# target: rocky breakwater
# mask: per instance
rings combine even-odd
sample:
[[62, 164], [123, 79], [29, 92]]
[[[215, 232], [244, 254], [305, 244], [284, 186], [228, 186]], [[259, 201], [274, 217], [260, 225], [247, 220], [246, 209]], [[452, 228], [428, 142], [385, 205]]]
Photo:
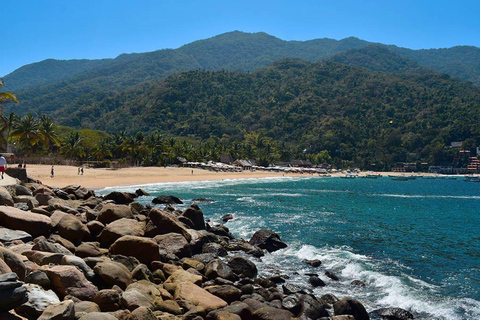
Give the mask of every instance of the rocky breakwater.
[[254, 261], [271, 252], [287, 246], [274, 231], [265, 229], [257, 231], [250, 241], [235, 239], [225, 225], [205, 222], [202, 211], [194, 202], [184, 212], [169, 206], [163, 209], [139, 204], [133, 199], [147, 194], [139, 189], [135, 194], [113, 192], [104, 197], [97, 197], [93, 192], [77, 185], [59, 189], [35, 183], [26, 183], [0, 189], [0, 319], [123, 319], [138, 320], [161, 319], [211, 320], [325, 319], [370, 319], [361, 302], [351, 298], [339, 299], [331, 294], [316, 298], [308, 288], [300, 288], [287, 282], [282, 276], [260, 277]]

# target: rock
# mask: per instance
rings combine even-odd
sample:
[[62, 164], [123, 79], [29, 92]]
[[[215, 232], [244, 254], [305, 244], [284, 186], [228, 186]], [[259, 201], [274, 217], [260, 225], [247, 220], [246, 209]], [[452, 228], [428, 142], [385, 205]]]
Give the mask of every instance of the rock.
[[276, 251], [283, 248], [288, 247], [280, 238], [278, 234], [273, 231], [269, 229], [262, 229], [257, 231], [256, 231], [252, 237], [249, 242], [251, 245], [255, 245], [270, 252]]
[[193, 202], [207, 203], [211, 203], [216, 202], [212, 199], [205, 198], [199, 197], [192, 199]]
[[159, 249], [169, 253], [175, 254], [178, 258], [188, 257], [192, 257], [192, 252], [190, 246], [188, 242], [183, 235], [176, 233], [167, 233], [169, 234], [159, 235], [155, 236], [154, 239], [158, 245]]
[[124, 192], [120, 192], [114, 191], [104, 197], [104, 200], [111, 200], [115, 202], [117, 204], [128, 204], [134, 201], [132, 196], [129, 194]]
[[413, 314], [408, 311], [401, 308], [389, 307], [391, 308], [383, 308], [370, 312], [370, 316], [381, 317], [382, 319], [393, 320], [403, 320], [414, 319]]
[[182, 309], [175, 300], [166, 300], [162, 301], [160, 300], [156, 300], [155, 303], [156, 309], [165, 312], [175, 315], [180, 315], [183, 313]]
[[205, 290], [194, 284], [190, 282], [182, 282], [177, 285], [174, 296], [175, 300], [180, 301], [186, 301], [196, 306], [202, 307], [206, 312], [227, 306], [227, 302], [213, 295]]
[[19, 196], [24, 195], [28, 196], [32, 196], [32, 192], [26, 187], [22, 185], [16, 184], [14, 185], [13, 186], [14, 190], [16, 195]]
[[324, 301], [329, 304], [333, 305], [336, 302], [340, 300], [333, 294], [324, 294], [326, 295], [322, 295], [320, 299]]
[[95, 274], [94, 272], [86, 263], [82, 258], [75, 256], [64, 256], [61, 260], [60, 264], [65, 265], [70, 265], [75, 266], [84, 274], [86, 278], [90, 280], [90, 281], [93, 280]]
[[218, 223], [213, 224], [207, 225], [207, 231], [209, 231], [209, 232], [219, 236], [224, 237], [231, 239], [234, 239], [233, 235], [232, 235], [227, 227], [222, 224]]
[[32, 236], [28, 233], [20, 230], [14, 230], [2, 227], [0, 227], [0, 242], [5, 243], [5, 242], [9, 242], [17, 240], [20, 240], [26, 243], [32, 240]]
[[116, 317], [112, 315], [107, 313], [97, 312], [90, 312], [92, 313], [87, 313], [78, 319], [81, 320], [118, 320]]
[[329, 315], [328, 311], [326, 310], [324, 305], [317, 300], [313, 295], [302, 295], [299, 299], [301, 310], [297, 316], [301, 319], [317, 319], [323, 317], [328, 317]]
[[82, 272], [78, 270], [76, 266], [52, 266], [52, 267], [45, 269], [54, 290], [62, 298], [68, 294], [81, 300], [92, 300], [98, 292], [98, 289], [86, 279]]
[[205, 276], [209, 279], [214, 279], [218, 277], [234, 281], [236, 277], [232, 269], [225, 263], [222, 260], [218, 259], [214, 259], [207, 264], [205, 268]]
[[43, 235], [49, 235], [52, 227], [52, 222], [50, 218], [43, 215], [34, 213], [27, 211], [23, 211], [13, 207], [0, 206], [0, 225], [7, 228], [15, 230], [21, 230], [26, 232], [35, 237]]
[[82, 258], [93, 257], [97, 257], [101, 256], [108, 251], [99, 247], [99, 243], [95, 242], [82, 242], [77, 248], [76, 246], [75, 253], [76, 255]]
[[364, 287], [367, 285], [362, 281], [360, 280], [353, 280], [350, 284], [353, 286]]
[[297, 315], [300, 311], [301, 307], [300, 302], [297, 296], [295, 295], [288, 295], [282, 299], [282, 307], [290, 311], [292, 314]]
[[19, 306], [26, 302], [28, 298], [27, 293], [27, 286], [22, 284], [21, 282], [17, 282], [17, 274], [9, 272], [11, 273], [0, 275], [0, 312], [10, 310]]
[[225, 215], [221, 217], [223, 218], [221, 218], [223, 222], [228, 222], [230, 220], [234, 219], [234, 215], [232, 214], [225, 214]]
[[[334, 316], [330, 319], [333, 320], [355, 320], [355, 318], [353, 316], [349, 315], [336, 315], [338, 316]], [[322, 320], [324, 319], [323, 317]], [[326, 319], [328, 319], [327, 317]]]
[[140, 265], [140, 263], [137, 258], [130, 256], [118, 255], [114, 255], [110, 257], [112, 261], [120, 263], [127, 267], [131, 272], [138, 266]]
[[75, 318], [74, 304], [73, 300], [66, 300], [59, 303], [48, 306], [38, 319], [39, 320], [74, 320]]
[[322, 287], [326, 286], [325, 282], [318, 277], [316, 276], [311, 276], [308, 281], [314, 287]]
[[60, 264], [62, 259], [64, 255], [62, 254], [56, 253], [44, 252], [31, 250], [23, 253], [30, 261], [34, 262], [39, 265], [58, 264]]
[[110, 254], [119, 254], [127, 256], [131, 256], [137, 258], [141, 262], [149, 266], [151, 262], [156, 260], [160, 260], [160, 256], [158, 244], [154, 240], [147, 238], [127, 235], [122, 237], [118, 239], [110, 246], [109, 250]]
[[264, 307], [257, 310], [252, 313], [252, 319], [259, 320], [289, 320], [293, 317], [292, 313], [287, 310], [278, 309], [273, 307], [267, 306]]
[[[39, 237], [35, 239], [34, 244], [32, 247], [32, 250], [47, 252], [55, 253], [59, 253], [65, 255], [72, 255], [72, 252], [60, 243], [54, 243], [49, 241], [43, 237]], [[74, 252], [75, 248], [72, 243], [73, 249]]]
[[107, 203], [103, 207], [98, 214], [97, 220], [106, 225], [116, 220], [124, 218], [130, 219], [134, 219], [134, 217], [130, 207], [126, 205], [116, 204]]
[[178, 283], [176, 284], [183, 282], [191, 282], [197, 285], [201, 285], [202, 281], [202, 276], [196, 275], [182, 269], [178, 269], [169, 276], [165, 282], [166, 283]]
[[191, 239], [191, 235], [187, 230], [179, 221], [177, 217], [165, 210], [161, 210], [157, 208], [152, 208], [149, 214], [149, 221], [147, 224], [146, 229], [145, 236], [150, 237], [154, 237], [157, 235], [171, 233], [177, 233], [182, 234], [189, 242]]
[[231, 239], [225, 247], [226, 250], [231, 251], [243, 251], [255, 257], [260, 257], [264, 256], [264, 253], [262, 249], [257, 246], [252, 245], [243, 239], [239, 238], [237, 239]]
[[134, 279], [138, 281], [139, 280], [146, 280], [152, 282], [154, 282], [154, 278], [152, 273], [145, 264], [140, 264], [131, 271], [132, 277]]
[[157, 320], [157, 318], [151, 309], [142, 306], [132, 311], [132, 317], [134, 317], [134, 319], [149, 320]]
[[48, 288], [51, 284], [49, 279], [46, 273], [42, 270], [36, 270], [29, 273], [25, 276], [25, 283], [35, 284], [40, 286], [44, 288]]
[[239, 315], [228, 312], [224, 310], [219, 310], [221, 311], [213, 311], [214, 313], [211, 317], [211, 319], [216, 320], [240, 320], [242, 319]]
[[46, 290], [38, 285], [34, 284], [25, 284], [28, 299], [25, 303], [20, 306], [16, 308], [16, 311], [21, 314], [27, 315], [32, 318], [36, 319], [44, 312], [49, 305], [54, 304], [60, 303], [60, 301], [56, 294], [51, 290]]
[[137, 288], [131, 288], [122, 293], [122, 297], [121, 299], [122, 303], [127, 309], [131, 311], [143, 306], [152, 309], [155, 307], [154, 303], [154, 299], [147, 293], [142, 291]]
[[101, 232], [98, 237], [98, 239], [103, 247], [108, 247], [112, 244], [118, 239], [126, 235], [137, 236], [142, 237], [144, 234], [145, 223], [140, 222], [135, 219], [122, 218], [108, 224]]
[[347, 297], [338, 301], [333, 304], [334, 312], [335, 315], [350, 315], [354, 316], [355, 320], [369, 320], [369, 316], [363, 305], [359, 301], [352, 298]]
[[122, 293], [117, 290], [113, 289], [105, 289], [99, 291], [93, 300], [99, 307], [102, 312], [106, 312], [119, 310], [122, 306], [121, 301], [121, 294]]
[[205, 230], [205, 224], [203, 212], [199, 207], [197, 204], [193, 203], [184, 211], [182, 215], [187, 218], [191, 220], [193, 223], [195, 231], [196, 230]]
[[135, 192], [135, 194], [137, 197], [144, 196], [150, 196], [150, 194], [142, 189], [137, 189]]
[[305, 260], [306, 263], [312, 267], [316, 268], [320, 266], [321, 266], [321, 261], [317, 259], [313, 259], [315, 260]]
[[70, 214], [65, 214], [59, 221], [56, 227], [60, 236], [70, 241], [75, 242], [86, 239], [90, 238], [90, 232], [86, 225], [81, 222], [78, 218]]
[[129, 270], [122, 264], [116, 262], [110, 261], [106, 261], [98, 264], [94, 267], [94, 272], [107, 284], [111, 286], [116, 285], [125, 290], [128, 285], [133, 282], [132, 276]]
[[215, 286], [209, 286], [204, 288], [205, 290], [230, 304], [231, 303], [235, 301], [239, 301], [242, 293], [239, 289], [231, 285], [217, 285]]
[[21, 281], [23, 281], [25, 277], [26, 273], [26, 267], [23, 261], [22, 260], [22, 256], [21, 256], [6, 248], [2, 247], [0, 247], [0, 261], [2, 261], [7, 265], [9, 269], [15, 273]]
[[202, 248], [202, 253], [211, 253], [219, 257], [222, 257], [227, 256], [228, 253], [227, 252], [224, 247], [217, 243], [210, 242], [212, 243], [205, 243]]
[[282, 285], [282, 288], [285, 294], [292, 294], [301, 293], [305, 294], [304, 290], [300, 287], [296, 285], [288, 283]]
[[14, 202], [12, 197], [11, 195], [5, 187], [1, 186], [0, 187], [0, 205], [7, 206], [14, 206]]
[[335, 281], [339, 281], [339, 277], [335, 274], [329, 271], [326, 271], [325, 274], [326, 276]]
[[[60, 190], [70, 195], [73, 195], [75, 199], [82, 200], [86, 200], [91, 197], [95, 195], [93, 191], [92, 190], [88, 190], [87, 188], [76, 185], [70, 185], [68, 186], [63, 188]], [[57, 192], [54, 193], [57, 194]]]
[[192, 268], [200, 272], [201, 272], [205, 269], [205, 265], [201, 262], [195, 259], [185, 258], [183, 259], [182, 260], [182, 268], [185, 268], [183, 269], [187, 270], [190, 268]]
[[257, 276], [258, 272], [256, 265], [250, 260], [239, 255], [236, 255], [229, 260], [228, 263], [234, 273], [241, 277], [255, 278]]
[[157, 197], [152, 200], [152, 203], [157, 204], [183, 204], [183, 203], [180, 198], [174, 196], [170, 196], [162, 195]]
[[98, 305], [95, 303], [91, 301], [78, 301], [80, 302], [75, 302], [75, 307], [74, 305], [75, 311], [75, 318], [78, 319], [82, 317], [84, 315], [90, 313], [96, 312], [100, 312], [101, 311]]

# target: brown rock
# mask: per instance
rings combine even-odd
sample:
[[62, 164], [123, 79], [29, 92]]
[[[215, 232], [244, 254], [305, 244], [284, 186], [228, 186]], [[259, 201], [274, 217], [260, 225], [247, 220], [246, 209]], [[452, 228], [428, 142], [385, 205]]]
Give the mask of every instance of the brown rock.
[[86, 279], [82, 272], [78, 270], [76, 266], [52, 266], [54, 267], [46, 268], [45, 270], [51, 282], [54, 291], [62, 297], [70, 295], [81, 300], [92, 300], [96, 296], [98, 289]]
[[97, 216], [97, 220], [101, 222], [106, 225], [116, 220], [123, 219], [121, 218], [133, 219], [134, 217], [130, 207], [126, 205], [120, 205], [114, 204], [108, 203], [110, 204], [105, 204]]
[[11, 195], [5, 187], [1, 186], [0, 187], [0, 205], [7, 206], [14, 206], [14, 202], [12, 197]]
[[112, 286], [117, 285], [124, 290], [125, 290], [128, 285], [132, 282], [132, 276], [130, 272], [127, 267], [122, 264], [116, 262], [110, 261], [105, 261], [107, 262], [102, 262], [98, 264], [94, 267], [94, 272], [107, 284]]
[[161, 259], [160, 255], [158, 245], [154, 240], [147, 238], [135, 236], [127, 236], [122, 237], [118, 239], [110, 246], [109, 250], [110, 254], [119, 254], [127, 256], [132, 256], [136, 258], [141, 262], [148, 265], [153, 261]]
[[179, 301], [186, 301], [196, 306], [202, 307], [207, 312], [227, 306], [227, 302], [213, 295], [191, 282], [183, 282], [177, 284], [174, 296], [175, 300]]
[[98, 239], [103, 247], [108, 247], [112, 244], [118, 239], [125, 235], [138, 236], [140, 237], [144, 235], [145, 224], [138, 221], [134, 219], [129, 219], [124, 218], [117, 220], [110, 223], [102, 230], [98, 237]]
[[205, 223], [203, 213], [202, 211], [197, 204], [193, 203], [184, 211], [182, 215], [187, 218], [191, 220], [194, 226], [194, 229], [199, 230], [205, 230]]
[[23, 211], [14, 207], [0, 206], [0, 224], [4, 227], [9, 228], [15, 230], [21, 230], [26, 232], [35, 237], [43, 235], [49, 235], [52, 227], [52, 222], [50, 218], [40, 214], [33, 213], [29, 211]]
[[[9, 269], [16, 274], [21, 281], [25, 280], [26, 271], [26, 267], [23, 261], [21, 256], [6, 248], [0, 246], [0, 260], [4, 262], [1, 268], [8, 272], [8, 268]], [[8, 267], [6, 269], [5, 265]]]
[[63, 254], [57, 253], [44, 252], [31, 250], [32, 251], [27, 251], [23, 253], [29, 260], [38, 264], [38, 265], [59, 264], [60, 264], [62, 259], [64, 256]]
[[197, 285], [201, 285], [202, 281], [202, 276], [196, 275], [182, 269], [177, 269], [173, 274], [169, 276], [165, 283], [174, 283], [187, 282], [191, 282]]
[[38, 320], [74, 320], [75, 318], [74, 304], [73, 300], [66, 300], [57, 304], [53, 304], [47, 307]]
[[99, 307], [96, 303], [89, 301], [78, 301], [80, 302], [76, 302], [74, 306], [75, 310], [75, 318], [78, 319], [82, 317], [84, 315], [90, 313], [96, 312], [100, 312], [101, 311]]
[[73, 242], [75, 242], [86, 239], [90, 238], [90, 232], [86, 225], [81, 222], [78, 218], [70, 214], [65, 214], [59, 221], [56, 227], [60, 236]]
[[121, 306], [121, 294], [118, 290], [110, 289], [105, 289], [99, 291], [93, 300], [99, 307], [102, 312], [106, 312], [119, 310]]
[[149, 214], [149, 223], [147, 223], [145, 235], [149, 237], [153, 237], [157, 235], [170, 233], [172, 232], [181, 234], [189, 241], [191, 240], [191, 236], [185, 227], [179, 222], [178, 218], [171, 213], [165, 210], [161, 210], [157, 208], [152, 208]]
[[268, 306], [261, 308], [253, 312], [252, 317], [253, 319], [260, 320], [289, 320], [294, 317], [293, 316], [288, 310], [284, 310], [275, 308], [273, 307]]
[[142, 306], [132, 311], [132, 316], [136, 318], [133, 319], [150, 320], [157, 320], [157, 318], [150, 308], [144, 307]]
[[89, 257], [98, 257], [108, 252], [106, 249], [101, 249], [98, 242], [82, 242], [75, 250], [75, 254], [80, 257], [84, 258]]
[[174, 254], [180, 258], [187, 257], [191, 257], [192, 253], [190, 246], [188, 242], [183, 235], [176, 233], [167, 233], [169, 234], [158, 235], [153, 238], [157, 243], [160, 250], [164, 250], [165, 252]]

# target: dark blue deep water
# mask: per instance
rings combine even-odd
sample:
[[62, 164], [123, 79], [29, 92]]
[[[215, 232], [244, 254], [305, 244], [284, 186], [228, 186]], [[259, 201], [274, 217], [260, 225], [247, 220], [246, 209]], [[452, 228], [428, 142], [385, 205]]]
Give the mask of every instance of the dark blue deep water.
[[[268, 277], [275, 269], [291, 276], [289, 281], [308, 287], [306, 272], [318, 272], [328, 286], [314, 290], [316, 295], [334, 293], [339, 297], [352, 296], [363, 302], [368, 311], [387, 306], [400, 307], [412, 311], [418, 319], [480, 319], [480, 183], [438, 179], [419, 179], [407, 181], [393, 181], [387, 177], [376, 179], [347, 179], [312, 177], [308, 178], [288, 178], [159, 184], [105, 189], [98, 192], [104, 194], [114, 190], [134, 191], [140, 186], [152, 196], [139, 198], [139, 202], [148, 204], [155, 195], [168, 194], [179, 196], [188, 204], [196, 197], [210, 198], [216, 202], [200, 204], [207, 220], [219, 221], [224, 214], [232, 213], [236, 218], [226, 224], [234, 235], [248, 240], [256, 230], [267, 227], [276, 231], [290, 247], [265, 256], [257, 264]], [[322, 269], [313, 269], [304, 263], [303, 259], [321, 259]], [[324, 270], [330, 270], [341, 277], [338, 283], [322, 275]], [[365, 282], [367, 287], [351, 287], [350, 282], [356, 278]]]

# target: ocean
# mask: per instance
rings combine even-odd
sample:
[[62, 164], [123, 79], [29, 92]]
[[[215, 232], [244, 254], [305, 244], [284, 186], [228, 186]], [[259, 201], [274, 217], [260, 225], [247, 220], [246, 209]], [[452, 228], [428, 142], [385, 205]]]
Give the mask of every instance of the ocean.
[[[275, 271], [290, 276], [287, 281], [310, 289], [306, 273], [317, 273], [328, 285], [313, 290], [316, 297], [331, 292], [338, 297], [351, 296], [361, 301], [369, 312], [384, 307], [400, 307], [413, 313], [416, 319], [480, 319], [480, 183], [441, 179], [420, 179], [405, 181], [394, 181], [387, 177], [375, 179], [346, 179], [311, 176], [297, 178], [292, 177], [155, 184], [101, 189], [96, 194], [106, 194], [114, 190], [133, 192], [140, 187], [152, 195], [136, 199], [143, 204], [150, 204], [153, 197], [160, 195], [174, 195], [183, 199], [186, 207], [197, 197], [212, 199], [213, 203], [199, 203], [205, 217], [213, 222], [220, 222], [223, 215], [230, 213], [236, 217], [225, 224], [235, 236], [249, 239], [257, 229], [270, 228], [277, 232], [288, 247], [265, 256], [256, 262], [262, 276], [271, 276]], [[313, 268], [305, 263], [304, 259], [318, 259], [322, 261], [321, 268]], [[327, 269], [340, 277], [338, 282], [323, 275]], [[367, 286], [357, 288], [349, 283], [354, 280], [362, 280]]]

